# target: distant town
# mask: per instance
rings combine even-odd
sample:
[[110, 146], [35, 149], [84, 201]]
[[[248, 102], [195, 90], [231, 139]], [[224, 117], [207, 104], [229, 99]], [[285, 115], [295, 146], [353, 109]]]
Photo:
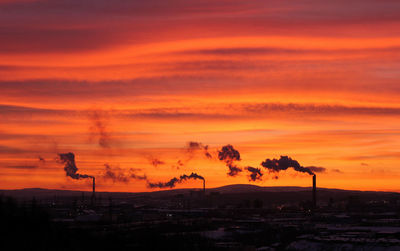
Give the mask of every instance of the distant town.
[[2, 229], [5, 236], [19, 235], [28, 241], [17, 244], [23, 248], [41, 250], [108, 250], [112, 248], [120, 250], [356, 250], [400, 250], [400, 194], [387, 192], [366, 192], [318, 188], [315, 193], [311, 187], [261, 187], [253, 185], [230, 185], [222, 187], [209, 189], [180, 189], [141, 193], [88, 192], [40, 189], [0, 190], [0, 204], [2, 221], [13, 222], [14, 229]]

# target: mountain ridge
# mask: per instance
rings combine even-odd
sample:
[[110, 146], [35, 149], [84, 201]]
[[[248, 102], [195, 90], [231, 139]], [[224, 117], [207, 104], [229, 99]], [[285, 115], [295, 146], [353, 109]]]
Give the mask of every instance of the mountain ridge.
[[[255, 193], [280, 193], [303, 192], [311, 191], [312, 187], [286, 186], [259, 186], [251, 184], [232, 184], [224, 186], [206, 189], [206, 193], [215, 192], [222, 194], [232, 194]], [[42, 188], [23, 188], [21, 189], [0, 190], [0, 194], [18, 197], [27, 197], [70, 196], [75, 196], [84, 193], [91, 193], [91, 191], [73, 190], [52, 189]], [[179, 188], [175, 189], [161, 190], [145, 192], [118, 192], [96, 191], [97, 194], [129, 195], [136, 196], [145, 195], [164, 195], [169, 196], [194, 191], [200, 191], [200, 188]], [[370, 191], [350, 190], [331, 188], [317, 188], [317, 191], [343, 192], [358, 193], [366, 193], [399, 194], [398, 192], [382, 191]]]

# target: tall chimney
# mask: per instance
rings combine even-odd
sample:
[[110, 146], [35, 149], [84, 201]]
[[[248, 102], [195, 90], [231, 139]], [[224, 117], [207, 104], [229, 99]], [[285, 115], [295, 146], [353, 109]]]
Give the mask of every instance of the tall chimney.
[[205, 179], [203, 179], [203, 194], [205, 195], [206, 194], [206, 190], [204, 189], [206, 189], [205, 186]]
[[92, 205], [94, 203], [95, 199], [95, 177], [92, 178], [93, 183], [92, 192]]
[[313, 208], [316, 209], [317, 205], [316, 190], [316, 176], [314, 173], [313, 178], [313, 192], [312, 190], [313, 194]]

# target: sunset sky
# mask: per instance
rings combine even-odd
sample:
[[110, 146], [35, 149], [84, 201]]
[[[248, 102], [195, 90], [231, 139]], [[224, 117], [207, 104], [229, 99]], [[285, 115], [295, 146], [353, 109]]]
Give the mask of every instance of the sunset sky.
[[[0, 189], [35, 188], [90, 190], [90, 179], [75, 180], [67, 177], [57, 155], [62, 153], [74, 152], [79, 173], [96, 176], [98, 191], [152, 191], [144, 180], [116, 181], [104, 178], [105, 164], [118, 173], [136, 172], [154, 182], [167, 181], [173, 177], [194, 172], [205, 177], [208, 187], [242, 183], [264, 186], [311, 186], [311, 176], [292, 170], [279, 172], [277, 179], [259, 164], [267, 158], [278, 158], [282, 155], [290, 156], [304, 166], [324, 167], [325, 171], [317, 174], [318, 187], [346, 189], [400, 191], [400, 0], [277, 1], [155, 0], [113, 1], [96, 0], [0, 0]], [[244, 170], [235, 177], [227, 176], [228, 169], [223, 161], [218, 160], [218, 150], [230, 143], [242, 156], [236, 164]], [[246, 166], [261, 168], [264, 173], [262, 180], [250, 181]], [[212, 158], [207, 158], [201, 149], [188, 150], [190, 141], [207, 145]], [[202, 187], [202, 181], [192, 180], [177, 185], [177, 188]]]

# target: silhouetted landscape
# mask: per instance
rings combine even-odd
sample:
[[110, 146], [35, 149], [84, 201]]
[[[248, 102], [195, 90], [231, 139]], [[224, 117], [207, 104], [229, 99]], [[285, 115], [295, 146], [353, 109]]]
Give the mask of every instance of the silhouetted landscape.
[[253, 185], [229, 185], [204, 191], [197, 189], [184, 189], [139, 193], [127, 193], [97, 192], [94, 199], [92, 192], [42, 189], [0, 190], [1, 233], [5, 241], [1, 243], [5, 249], [17, 236], [25, 241], [14, 243], [18, 248], [34, 250], [201, 250], [394, 250], [400, 247], [400, 194], [388, 192], [367, 192], [318, 188], [317, 193], [317, 207], [312, 206], [312, 187], [261, 187]]

